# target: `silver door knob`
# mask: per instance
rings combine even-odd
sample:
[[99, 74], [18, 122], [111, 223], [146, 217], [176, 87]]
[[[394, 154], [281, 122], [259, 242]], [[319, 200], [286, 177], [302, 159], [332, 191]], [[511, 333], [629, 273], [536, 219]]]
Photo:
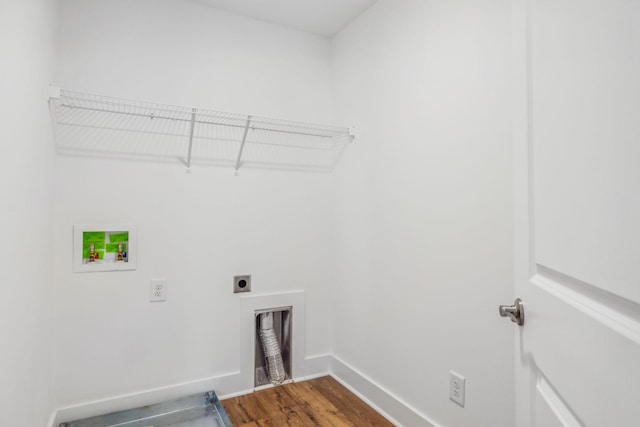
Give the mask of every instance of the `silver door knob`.
[[499, 305], [499, 312], [500, 316], [505, 317], [510, 317], [511, 321], [520, 325], [524, 325], [524, 305], [520, 298], [516, 298], [513, 305]]

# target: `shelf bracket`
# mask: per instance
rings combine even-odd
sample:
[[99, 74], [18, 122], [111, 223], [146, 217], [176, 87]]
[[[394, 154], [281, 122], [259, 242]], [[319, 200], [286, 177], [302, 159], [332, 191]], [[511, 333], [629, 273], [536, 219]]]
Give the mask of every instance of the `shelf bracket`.
[[242, 155], [248, 132], [250, 125], [251, 120], [251, 116], [248, 116], [247, 118], [241, 143], [238, 153], [235, 168], [236, 174], [239, 168]]
[[359, 138], [359, 134], [358, 133], [355, 125], [349, 128], [348, 131], [349, 142], [353, 142], [353, 141], [358, 139]]
[[187, 163], [188, 173], [190, 172], [191, 162], [192, 150], [194, 131], [195, 126], [196, 110], [195, 108], [192, 108], [191, 118], [190, 125], [190, 130], [189, 143], [188, 150]]

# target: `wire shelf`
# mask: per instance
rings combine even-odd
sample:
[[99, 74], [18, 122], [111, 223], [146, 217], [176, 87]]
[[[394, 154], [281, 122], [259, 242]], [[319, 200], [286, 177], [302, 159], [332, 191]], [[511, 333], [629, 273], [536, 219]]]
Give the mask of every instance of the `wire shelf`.
[[252, 167], [322, 171], [331, 171], [335, 165], [345, 147], [353, 138], [348, 128], [299, 122], [140, 101], [62, 90], [55, 90], [50, 101], [57, 150], [58, 154], [68, 155], [172, 162], [180, 161], [190, 168], [193, 164], [233, 166], [236, 171], [241, 167]]

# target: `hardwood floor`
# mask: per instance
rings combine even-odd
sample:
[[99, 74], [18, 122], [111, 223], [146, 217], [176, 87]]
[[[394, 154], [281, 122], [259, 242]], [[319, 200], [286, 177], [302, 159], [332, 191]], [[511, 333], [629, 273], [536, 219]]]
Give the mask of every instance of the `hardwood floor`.
[[223, 406], [233, 424], [237, 427], [292, 426], [318, 426], [325, 427], [360, 426], [392, 427], [392, 424], [330, 376], [284, 385], [221, 401]]

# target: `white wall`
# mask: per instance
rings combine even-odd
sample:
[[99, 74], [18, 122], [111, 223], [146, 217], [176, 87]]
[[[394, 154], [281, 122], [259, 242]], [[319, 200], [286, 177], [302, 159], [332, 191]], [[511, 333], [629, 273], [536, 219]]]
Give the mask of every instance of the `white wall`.
[[326, 122], [330, 119], [331, 106], [330, 43], [327, 39], [218, 10], [199, 0], [127, 0], [103, 1], [62, 0], [60, 54], [58, 58], [57, 83], [64, 88], [120, 97], [139, 99], [295, 120], [311, 120]]
[[[336, 121], [358, 124], [361, 142], [351, 145], [335, 174], [338, 278], [333, 354], [438, 424], [445, 426], [513, 426], [513, 325], [498, 317], [497, 305], [512, 298], [512, 273], [511, 156], [509, 104], [510, 74], [510, 1], [502, 0], [441, 2], [430, 0], [381, 0], [333, 40]], [[465, 409], [448, 400], [448, 372], [453, 369], [467, 378], [467, 400]]]
[[[195, 167], [189, 176], [181, 164], [159, 164], [58, 156], [56, 160], [55, 236], [56, 406], [60, 407], [121, 394], [231, 373], [240, 369], [240, 302], [232, 292], [232, 275], [252, 273], [254, 293], [304, 288], [306, 295], [306, 355], [324, 354], [330, 350], [331, 328], [325, 315], [332, 281], [329, 252], [332, 246], [331, 175], [242, 169], [236, 178], [230, 168]], [[61, 87], [103, 94], [316, 122], [329, 121], [331, 108], [330, 40], [221, 12], [196, 1], [161, 0], [115, 1], [63, 0], [61, 14], [60, 52], [56, 81]], [[131, 272], [72, 274], [72, 224], [130, 221], [138, 225], [138, 270]], [[148, 303], [149, 278], [168, 278], [168, 302]]]
[[0, 160], [0, 215], [3, 225], [3, 243], [0, 248], [2, 295], [0, 301], [0, 425], [20, 427], [40, 426], [45, 424], [52, 408], [51, 386], [50, 309], [49, 292], [52, 274], [52, 204], [53, 146], [49, 116], [47, 108], [48, 87], [53, 71], [53, 47], [57, 8], [56, 2], [44, 0], [40, 1], [3, 0], [0, 4]]
[[[381, 0], [332, 41], [218, 11], [198, 1], [157, 0], [113, 1], [62, 0], [60, 50], [56, 81], [61, 87], [112, 95], [309, 121], [358, 124], [361, 142], [349, 146], [335, 175], [246, 170], [235, 178], [231, 170], [201, 167], [186, 176], [183, 166], [57, 156], [54, 229], [56, 341], [56, 407], [232, 372], [239, 368], [239, 302], [229, 291], [233, 274], [252, 273], [256, 292], [304, 288], [307, 294], [306, 355], [330, 352], [436, 423], [443, 425], [513, 425], [513, 369], [512, 326], [497, 316], [497, 304], [512, 299], [511, 242], [511, 164], [509, 96], [510, 9], [508, 0], [446, 2], [410, 0]], [[139, 263], [137, 271], [102, 274], [71, 274], [71, 227], [75, 222], [137, 222], [139, 229]], [[452, 369], [467, 377], [467, 406], [463, 409], [448, 400], [448, 371]], [[148, 280], [153, 277], [169, 278], [168, 302], [148, 304]]]

